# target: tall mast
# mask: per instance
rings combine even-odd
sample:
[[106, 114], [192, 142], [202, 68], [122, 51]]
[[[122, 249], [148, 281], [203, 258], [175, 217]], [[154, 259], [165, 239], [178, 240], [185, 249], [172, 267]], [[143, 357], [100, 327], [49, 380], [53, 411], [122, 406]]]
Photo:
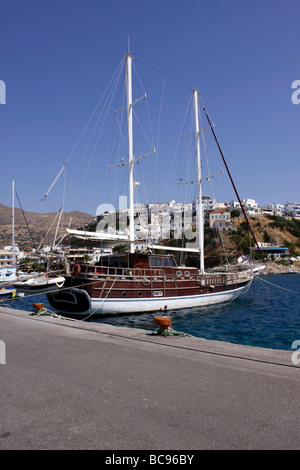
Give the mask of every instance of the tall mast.
[[126, 80], [127, 102], [127, 109], [128, 131], [128, 154], [129, 176], [129, 231], [130, 249], [130, 253], [134, 253], [134, 191], [133, 168], [133, 140], [132, 117], [132, 57], [129, 53], [126, 56]]
[[204, 240], [203, 231], [204, 227], [203, 218], [202, 190], [201, 171], [200, 143], [200, 132], [199, 128], [198, 107], [198, 91], [195, 89], [193, 89], [194, 118], [195, 122], [195, 143], [196, 151], [197, 173], [197, 184], [198, 188], [197, 193], [198, 202], [197, 206], [198, 210], [197, 217], [197, 231], [199, 239], [200, 259], [200, 270], [203, 274], [204, 270]]
[[13, 256], [13, 266], [17, 265], [16, 264], [15, 239], [14, 228], [15, 230], [15, 225], [14, 206], [14, 179], [12, 182], [12, 238]]

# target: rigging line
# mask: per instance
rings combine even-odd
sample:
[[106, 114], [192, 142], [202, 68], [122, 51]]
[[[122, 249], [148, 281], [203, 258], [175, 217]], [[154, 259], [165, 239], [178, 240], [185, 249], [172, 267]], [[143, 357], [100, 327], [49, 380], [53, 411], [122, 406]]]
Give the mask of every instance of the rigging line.
[[[231, 250], [227, 252], [225, 252], [225, 253], [228, 258], [235, 252], [236, 252], [239, 247], [245, 239], [246, 238], [248, 234], [246, 234], [241, 240], [239, 244], [236, 247]], [[223, 262], [219, 263], [216, 267], [222, 266]], [[215, 233], [215, 228], [214, 231]]]
[[[27, 299], [33, 297], [45, 295], [48, 292], [44, 291], [46, 292], [32, 293], [29, 294], [27, 292], [25, 297], [22, 297], [22, 299], [25, 298]], [[65, 291], [70, 289], [70, 286], [66, 287], [61, 287], [54, 291], [51, 292]], [[47, 273], [52, 274], [63, 272], [63, 270], [54, 270]], [[83, 287], [91, 285], [95, 282], [94, 281], [90, 281], [92, 282], [82, 284], [81, 286]], [[12, 301], [16, 299], [14, 298], [11, 298], [7, 299], [2, 299], [0, 302], [0, 303], [3, 301]], [[40, 276], [38, 275], [33, 277], [31, 278], [37, 278]], [[29, 263], [31, 264], [35, 263], [33, 262], [34, 263]]]
[[[126, 119], [122, 118], [122, 126], [116, 113], [116, 120], [118, 125], [119, 131], [119, 137], [116, 143], [115, 147], [118, 147], [120, 150], [121, 144], [122, 141], [123, 146], [125, 149], [124, 155], [126, 152], [127, 151], [125, 139], [123, 135], [123, 129], [126, 122]], [[116, 150], [115, 152], [111, 152], [113, 153], [117, 153]]]
[[[121, 142], [124, 149], [124, 156], [127, 152], [127, 145], [124, 138], [123, 133], [123, 128], [126, 122], [127, 112], [127, 108], [124, 104], [121, 108], [120, 112], [113, 112], [119, 129], [119, 136], [116, 140], [114, 137], [115, 126], [113, 126], [113, 130], [111, 140], [110, 163], [114, 163], [113, 162], [114, 155], [120, 155]], [[123, 91], [123, 97], [120, 101], [121, 90], [121, 86], [118, 94], [117, 103], [125, 104], [126, 100], [126, 87], [124, 84]], [[120, 113], [121, 118], [117, 117]], [[125, 112], [126, 109], [126, 114]]]
[[137, 115], [133, 109], [133, 115], [135, 116], [136, 120], [138, 123], [138, 128], [136, 132], [136, 140], [138, 136], [138, 131], [140, 128], [143, 132], [145, 136], [148, 141], [148, 142], [153, 149], [154, 146], [152, 141], [152, 144], [146, 133], [144, 128], [141, 123]]
[[[123, 180], [121, 184], [121, 186], [119, 186], [119, 197], [125, 184], [125, 180], [126, 182], [128, 178], [128, 167], [126, 164], [126, 171], [124, 173]], [[116, 201], [117, 190], [116, 185], [117, 187], [117, 178], [115, 178], [115, 183], [114, 198]]]
[[[35, 206], [35, 210], [34, 208], [33, 212], [29, 212], [28, 211], [27, 216], [28, 218], [29, 216], [30, 222], [33, 226], [35, 222], [36, 217], [37, 219], [38, 214], [38, 210], [39, 202], [37, 202]], [[15, 194], [17, 195], [16, 188], [15, 190]]]
[[[186, 170], [187, 172], [187, 179], [189, 179], [190, 172], [190, 168], [191, 164], [194, 172], [195, 174], [194, 162], [194, 157], [191, 156], [192, 149], [194, 151], [195, 140], [194, 139], [194, 133], [190, 133], [192, 134], [189, 134], [188, 139], [181, 137], [182, 147], [182, 152], [186, 152], [186, 156], [185, 161], [181, 170], [180, 174], [183, 175]], [[190, 113], [191, 106], [192, 100], [190, 100], [188, 109], [187, 113], [187, 117], [184, 124], [184, 128], [186, 127], [187, 130], [194, 127], [193, 124], [192, 117], [192, 113]], [[191, 119], [190, 120], [189, 124], [187, 124], [188, 119]], [[192, 139], [190, 138], [193, 137]]]
[[[225, 263], [224, 264], [228, 266], [230, 265], [229, 258], [229, 254], [227, 250], [226, 249], [222, 235], [220, 229], [219, 232], [219, 237], [221, 242], [222, 248], [224, 252]], [[220, 263], [223, 264], [223, 262]]]
[[[146, 201], [150, 201], [149, 196], [148, 198], [146, 182], [144, 175], [144, 170], [143, 165], [141, 165], [138, 172], [140, 175], [143, 183], [142, 184], [144, 196], [144, 200]], [[139, 189], [135, 188], [136, 190], [136, 194], [135, 201], [136, 203], [139, 202], [138, 199], [138, 190]], [[136, 171], [136, 168], [135, 169]]]
[[[168, 172], [168, 177], [166, 183], [164, 184], [165, 190], [164, 194], [166, 194], [166, 191], [169, 183], [170, 177], [174, 167], [176, 155], [178, 154], [178, 150], [180, 143], [182, 140], [181, 136], [178, 140], [176, 148], [172, 162], [171, 166]], [[188, 102], [186, 113], [184, 121], [182, 128], [181, 135], [183, 135], [183, 131], [186, 124], [190, 109], [192, 101], [192, 93]], [[162, 178], [164, 176], [162, 172], [161, 175]]]
[[[126, 121], [127, 115], [123, 110], [121, 113], [121, 123], [118, 117], [118, 113], [115, 112], [115, 116], [116, 120], [119, 130], [119, 137], [115, 145], [115, 149], [111, 153], [110, 161], [113, 162], [113, 155], [121, 155], [120, 151], [121, 147], [124, 147], [124, 154], [128, 153], [127, 152], [127, 145], [124, 138], [123, 133], [123, 129], [125, 125]], [[119, 172], [117, 171], [115, 172], [114, 185], [113, 200], [116, 201], [117, 195], [120, 196], [126, 178], [128, 178], [128, 165], [123, 164], [126, 170], [124, 174], [123, 179], [121, 186], [121, 188], [118, 184], [118, 178]], [[126, 88], [124, 85], [123, 92], [123, 98], [122, 102], [124, 103], [126, 100]], [[111, 165], [109, 165], [109, 176], [111, 173]], [[119, 186], [119, 191], [117, 191], [117, 186]], [[126, 110], [126, 106], [122, 109]]]
[[[105, 122], [110, 109], [111, 105], [115, 92], [117, 86], [121, 75], [121, 70], [118, 77], [118, 78], [115, 83], [114, 87], [110, 94], [108, 94], [105, 104], [105, 105], [108, 103], [107, 109], [103, 119], [101, 127], [93, 149], [91, 158], [86, 171], [85, 182], [85, 183], [84, 187], [82, 191], [82, 194], [79, 205], [79, 208], [81, 204], [86, 190], [87, 182], [87, 177], [90, 170], [90, 168], [94, 160], [97, 147], [101, 136], [103, 131], [104, 125]], [[88, 144], [88, 146], [99, 122], [101, 117], [104, 112], [104, 107], [98, 118], [94, 127], [92, 135], [89, 140]], [[87, 149], [88, 148], [86, 148], [85, 153]]]
[[113, 75], [108, 84], [97, 104], [93, 111], [84, 128], [76, 142], [65, 163], [48, 190], [45, 195], [41, 200], [41, 201], [45, 200], [59, 177], [64, 169], [67, 165], [71, 159], [71, 158], [81, 139], [89, 125], [95, 114], [107, 91], [110, 86], [111, 82], [113, 82], [115, 76], [118, 72], [119, 69], [124, 61], [124, 57], [122, 59]]
[[[104, 303], [109, 295], [117, 279], [118, 278], [115, 278], [111, 286], [107, 292], [104, 298], [100, 308], [102, 308]], [[91, 317], [96, 312], [98, 307], [96, 307], [93, 312], [92, 312], [86, 317], [82, 320], [84, 321]], [[105, 283], [103, 287], [103, 291], [106, 284], [107, 279], [106, 278]]]
[[[204, 151], [206, 165], [207, 171], [207, 175], [212, 174], [212, 172], [210, 172], [209, 164], [207, 155], [207, 151], [206, 144], [204, 136], [204, 132], [201, 132], [202, 136], [203, 149]], [[209, 178], [209, 184], [211, 192], [212, 197], [214, 198], [214, 194], [212, 184], [211, 178]], [[202, 117], [201, 113], [199, 111], [201, 128], [203, 128]], [[200, 107], [199, 108], [200, 110]]]
[[[145, 99], [148, 118], [150, 130], [152, 141], [152, 147], [154, 147], [154, 137], [152, 128], [151, 123], [149, 107], [147, 99], [146, 99]], [[133, 61], [133, 67], [139, 82], [142, 89], [146, 98], [147, 98], [146, 90], [145, 89], [140, 78], [134, 63]]]
[[208, 122], [210, 126], [216, 143], [223, 161], [228, 174], [234, 190], [237, 197], [247, 223], [252, 235], [253, 239], [254, 239], [259, 252], [263, 260], [263, 255], [256, 239], [249, 221], [245, 210], [241, 202], [240, 198], [233, 180], [227, 164], [224, 156], [218, 141], [206, 109], [200, 95], [199, 96], [200, 100]]
[[184, 82], [179, 80], [168, 74], [149, 64], [148, 64], [140, 59], [139, 59], [135, 57], [134, 59], [147, 67], [161, 74], [183, 86], [191, 90], [196, 87], [191, 86]]
[[[195, 170], [194, 160], [191, 155], [192, 149], [194, 145], [194, 142], [191, 142], [189, 149], [188, 148], [186, 144], [187, 156], [188, 154], [187, 163], [187, 171], [188, 179], [190, 174], [192, 178], [192, 175]], [[185, 202], [187, 202], [188, 201], [189, 187], [191, 185], [186, 185], [185, 192]], [[197, 199], [197, 191], [195, 188], [197, 188], [197, 185], [194, 186], [194, 190], [195, 191], [191, 191], [191, 195], [194, 194], [195, 194], [195, 199]]]
[[239, 244], [230, 251], [229, 250], [229, 255], [234, 253], [235, 252], [236, 252], [239, 247], [248, 236], [248, 234], [247, 232], [241, 240]]
[[121, 70], [125, 60], [123, 56], [122, 59], [110, 80], [101, 97], [93, 111], [88, 121], [81, 134], [71, 152], [68, 158], [66, 163], [68, 163], [70, 160], [81, 138], [85, 132], [98, 108], [111, 84], [115, 79], [115, 76], [117, 76], [117, 74], [120, 74], [120, 68]]
[[188, 148], [187, 143], [183, 144], [185, 148], [184, 147], [184, 152], [186, 152], [186, 158], [183, 167], [180, 172], [180, 176], [179, 181], [183, 180], [184, 173], [186, 172], [187, 174], [186, 179], [189, 180], [190, 178], [190, 170], [189, 170], [191, 163], [192, 159], [191, 154], [192, 143]]
[[[249, 284], [246, 289], [245, 291], [237, 293], [237, 295], [231, 299], [227, 302], [226, 301], [226, 306], [230, 304], [235, 300], [241, 296], [247, 293], [252, 285], [253, 281], [253, 280], [254, 279], [250, 280]], [[214, 305], [214, 311], [218, 310], [222, 308], [224, 308], [224, 304], [217, 304], [219, 305]], [[213, 307], [211, 306], [206, 306], [209, 307]]]
[[64, 175], [63, 195], [62, 202], [62, 206], [61, 211], [62, 211], [61, 215], [61, 219], [59, 223], [60, 227], [63, 227], [64, 223], [65, 215], [64, 210], [65, 204], [66, 192], [67, 174], [67, 170], [65, 170]]
[[[105, 111], [105, 106], [107, 106], [107, 110], [105, 115], [101, 129], [101, 133], [102, 132], [103, 126], [110, 108], [113, 97], [115, 93], [116, 88], [118, 85], [122, 71], [124, 69], [121, 68], [118, 75], [115, 80], [114, 85], [110, 92], [107, 95], [105, 102], [101, 111], [97, 119], [95, 124], [91, 135], [89, 139], [85, 150], [80, 163], [81, 163], [84, 156], [97, 128], [99, 122], [103, 115]], [[108, 105], [109, 100], [110, 98], [110, 102]]]
[[278, 288], [286, 291], [292, 293], [296, 294], [300, 294], [300, 292], [298, 291], [294, 291], [283, 287], [265, 280], [266, 279], [259, 278], [261, 281], [271, 285]]
[[[270, 294], [272, 295], [272, 292], [262, 283], [261, 283], [262, 287]], [[255, 279], [256, 281], [261, 282], [261, 281], [259, 277], [257, 276]]]
[[[223, 236], [222, 230], [218, 230], [218, 234], [221, 242], [225, 258], [225, 264], [229, 265], [229, 253], [225, 246]], [[206, 144], [204, 136], [204, 132], [202, 132], [202, 140], [206, 166], [207, 172], [208, 175], [213, 173], [214, 172], [210, 171], [210, 167], [208, 159], [207, 154]], [[211, 194], [213, 198], [214, 199], [215, 199], [214, 194], [212, 183], [212, 178], [208, 178]], [[200, 117], [201, 128], [203, 128], [202, 117], [201, 113], [199, 111]], [[222, 261], [221, 266], [223, 263]]]
[[60, 212], [63, 208], [61, 208], [56, 214], [47, 231], [44, 237], [40, 243], [40, 245], [38, 247], [37, 251], [39, 251], [41, 247], [44, 243], [46, 239], [46, 238], [48, 235], [54, 224], [54, 223], [58, 217]]
[[157, 175], [158, 169], [158, 152], [159, 144], [160, 130], [161, 122], [162, 108], [164, 96], [166, 80], [166, 76], [164, 76], [163, 86], [162, 89], [162, 93], [160, 103], [159, 113], [158, 122], [157, 136], [156, 143], [155, 167], [155, 198], [157, 202], [158, 200], [158, 179]]
[[[179, 181], [181, 181], [185, 171], [187, 176], [186, 175], [187, 180], [194, 179], [193, 175], [196, 171], [194, 163], [194, 157], [192, 157], [192, 151], [195, 152], [195, 142], [194, 138], [195, 134], [191, 133], [186, 136], [182, 135], [181, 139], [182, 143], [181, 151], [185, 153], [186, 157], [182, 168], [179, 172]], [[190, 111], [192, 101], [192, 97], [189, 102], [189, 105], [187, 113], [187, 117], [184, 124], [184, 128], [186, 127], [187, 130], [194, 127], [192, 114]], [[190, 121], [188, 125], [187, 122], [189, 117]], [[183, 138], [185, 137], [189, 137], [188, 139]], [[192, 168], [192, 172], [191, 173], [190, 168]], [[196, 180], [198, 178], [195, 176]], [[193, 137], [192, 140], [190, 137]], [[183, 134], [183, 130], [182, 133]]]
[[31, 232], [25, 216], [24, 210], [23, 209], [18, 195], [16, 191], [15, 191], [20, 207], [22, 211], [25, 222], [31, 238], [34, 248], [36, 249], [36, 246], [32, 236], [32, 233]]

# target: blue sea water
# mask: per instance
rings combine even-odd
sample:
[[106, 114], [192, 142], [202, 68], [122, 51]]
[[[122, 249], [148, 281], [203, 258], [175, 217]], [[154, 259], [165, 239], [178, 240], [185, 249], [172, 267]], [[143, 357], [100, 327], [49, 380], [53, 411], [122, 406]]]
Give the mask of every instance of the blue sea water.
[[[206, 307], [189, 309], [184, 309], [177, 311], [168, 311], [167, 315], [171, 316], [173, 330], [208, 339], [272, 349], [291, 350], [292, 343], [296, 340], [300, 340], [300, 274], [284, 274], [282, 275], [262, 275], [255, 279], [248, 291], [237, 299], [229, 303]], [[128, 327], [148, 329], [154, 331], [158, 329], [153, 323], [153, 318], [162, 312], [148, 314], [100, 317], [90, 317], [88, 321]], [[51, 308], [45, 295], [41, 296], [25, 297], [14, 300], [9, 299], [2, 301], [0, 305], [21, 309], [33, 312], [32, 302], [44, 302], [46, 308]]]

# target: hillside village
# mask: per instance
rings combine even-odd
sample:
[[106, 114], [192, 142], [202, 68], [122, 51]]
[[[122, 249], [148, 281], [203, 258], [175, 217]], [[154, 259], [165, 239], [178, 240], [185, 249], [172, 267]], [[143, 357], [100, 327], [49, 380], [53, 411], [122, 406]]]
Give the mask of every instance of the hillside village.
[[[269, 204], [261, 207], [252, 199], [245, 199], [241, 201], [249, 219], [253, 233], [265, 258], [269, 260], [268, 265], [273, 272], [279, 272], [291, 266], [296, 270], [300, 269], [300, 204], [289, 202], [285, 204]], [[45, 250], [49, 249], [50, 244], [54, 237], [58, 240], [67, 227], [79, 228], [91, 231], [100, 230], [122, 230], [127, 223], [128, 209], [120, 209], [116, 213], [108, 212], [98, 214], [96, 218], [88, 214], [76, 212], [65, 214], [61, 221], [59, 230], [57, 226], [57, 214], [22, 213], [21, 209], [15, 209], [15, 241], [20, 259], [29, 255], [40, 246]], [[210, 197], [204, 195], [203, 204], [205, 225], [204, 232], [206, 264], [211, 267], [219, 264], [225, 260], [230, 261], [237, 260], [239, 256], [248, 254], [250, 247], [253, 255], [257, 256], [258, 250], [250, 233], [238, 202], [234, 201], [228, 204], [224, 203], [219, 203]], [[175, 246], [182, 246], [182, 237], [181, 232], [184, 216], [188, 222], [188, 228], [195, 228], [197, 213], [197, 200], [190, 204], [179, 203], [173, 200], [167, 203], [155, 203], [144, 205], [135, 205], [135, 232], [138, 239], [146, 239]], [[11, 249], [12, 241], [11, 209], [0, 204], [0, 248]], [[111, 228], [108, 220], [116, 220], [116, 226]], [[91, 260], [91, 248], [85, 251]], [[68, 246], [68, 240], [64, 238], [65, 250]], [[143, 242], [137, 248], [144, 249]], [[191, 257], [190, 262], [197, 262]], [[6, 263], [1, 259], [1, 264]]]

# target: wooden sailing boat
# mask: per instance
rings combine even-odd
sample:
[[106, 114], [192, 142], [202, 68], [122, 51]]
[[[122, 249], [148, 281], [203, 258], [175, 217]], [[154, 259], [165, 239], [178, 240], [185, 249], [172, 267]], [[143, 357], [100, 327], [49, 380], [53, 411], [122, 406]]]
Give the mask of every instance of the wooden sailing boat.
[[[126, 74], [128, 141], [129, 195], [129, 233], [127, 237], [116, 235], [110, 237], [110, 242], [125, 241], [129, 246], [128, 253], [102, 257], [100, 261], [94, 265], [86, 264], [76, 264], [72, 266], [64, 284], [64, 289], [54, 293], [47, 293], [48, 299], [52, 307], [61, 312], [79, 315], [93, 314], [135, 314], [145, 312], [174, 310], [192, 307], [198, 307], [231, 301], [245, 291], [253, 279], [253, 272], [249, 270], [237, 272], [217, 272], [211, 273], [205, 272], [204, 263], [204, 249], [202, 195], [200, 149], [200, 134], [198, 116], [198, 92], [194, 88], [193, 93], [198, 193], [198, 234], [199, 246], [188, 250], [199, 253], [200, 261], [200, 269], [193, 267], [177, 266], [174, 255], [165, 255], [150, 253], [135, 253], [134, 223], [134, 189], [133, 170], [135, 159], [133, 153], [132, 106], [132, 79], [131, 75], [132, 57], [129, 53], [126, 57]], [[103, 233], [68, 230], [70, 235], [94, 241], [100, 241], [108, 238]], [[149, 245], [154, 250], [157, 246]]]

